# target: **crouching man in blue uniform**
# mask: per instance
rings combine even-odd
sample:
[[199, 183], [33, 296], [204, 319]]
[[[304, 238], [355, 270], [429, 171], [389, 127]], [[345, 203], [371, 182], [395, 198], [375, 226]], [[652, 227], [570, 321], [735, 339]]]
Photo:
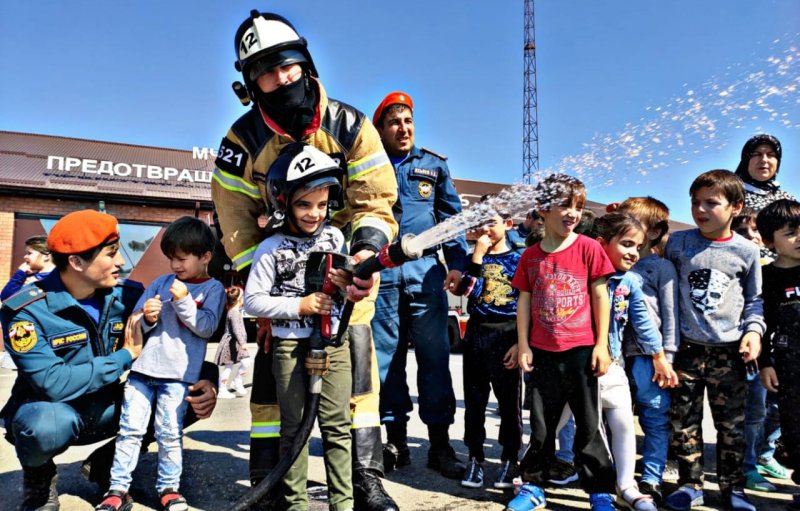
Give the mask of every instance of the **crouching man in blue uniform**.
[[[119, 379], [141, 352], [141, 328], [126, 328], [126, 324], [137, 326], [142, 314], [131, 317], [132, 310], [143, 291], [141, 284], [118, 279], [124, 260], [119, 251], [118, 221], [111, 215], [84, 209], [66, 215], [54, 225], [47, 239], [56, 268], [49, 276], [21, 290], [3, 303], [1, 315], [6, 349], [18, 367], [18, 375], [7, 403], [0, 413], [6, 428], [6, 437], [14, 446], [23, 471], [23, 510], [58, 511], [57, 470], [52, 458], [73, 445], [84, 445], [113, 437], [117, 431], [122, 388]], [[214, 381], [202, 380], [190, 388], [198, 394], [188, 399], [197, 417], [209, 417], [216, 402]]]
[[[406, 365], [409, 342], [413, 342], [418, 366], [419, 412], [421, 420], [428, 426], [430, 445], [428, 466], [449, 478], [461, 479], [466, 465], [457, 459], [449, 441], [448, 428], [454, 422], [455, 400], [449, 365], [449, 342], [447, 332], [448, 303], [444, 289], [457, 290], [467, 262], [464, 234], [442, 245], [448, 271], [440, 261], [437, 253], [439, 246], [427, 249], [420, 259], [380, 272], [380, 285], [372, 324], [381, 381], [380, 406], [381, 419], [386, 427], [388, 440], [384, 448], [384, 464], [387, 469], [410, 464], [407, 434], [408, 415], [413, 409], [407, 382]], [[398, 188], [398, 198], [394, 212], [399, 225], [398, 239], [408, 233], [417, 235], [449, 217], [461, 212], [461, 202], [453, 184], [445, 158], [414, 144], [413, 100], [404, 92], [392, 92], [386, 96], [374, 113], [373, 121], [394, 167]]]

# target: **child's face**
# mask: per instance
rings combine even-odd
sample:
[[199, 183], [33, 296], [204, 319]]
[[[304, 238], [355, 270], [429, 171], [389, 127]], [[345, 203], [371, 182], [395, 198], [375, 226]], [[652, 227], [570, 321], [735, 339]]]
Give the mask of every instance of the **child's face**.
[[711, 187], [702, 187], [695, 191], [691, 199], [691, 208], [693, 220], [705, 238], [714, 239], [728, 237], [731, 233], [730, 227], [734, 216], [738, 215], [742, 208], [743, 204], [732, 204], [725, 197], [721, 190]]
[[326, 220], [328, 208], [329, 190], [328, 186], [323, 188], [317, 188], [303, 194], [299, 194], [293, 198], [291, 209], [293, 217], [295, 221], [290, 226], [293, 231], [299, 229], [302, 233], [309, 234], [315, 233], [318, 229]]
[[758, 232], [755, 220], [751, 219], [749, 221], [743, 224], [736, 229], [736, 232], [746, 238], [754, 242], [757, 246], [762, 247], [764, 246], [760, 233]]
[[773, 236], [774, 240], [771, 247], [778, 255], [778, 260], [784, 264], [793, 263], [792, 265], [800, 264], [800, 226], [794, 227], [788, 224], [774, 232]]
[[512, 219], [504, 219], [499, 215], [495, 215], [490, 222], [476, 229], [478, 236], [487, 235], [491, 241], [492, 247], [500, 241], [505, 239], [506, 231], [514, 225]]
[[644, 243], [644, 232], [639, 229], [629, 229], [629, 230], [614, 237], [611, 240], [607, 241], [602, 238], [597, 238], [616, 270], [621, 271], [629, 271], [639, 259], [640, 252]]
[[540, 214], [544, 221], [545, 235], [554, 236], [561, 238], [565, 238], [575, 230], [582, 216], [583, 211], [583, 207], [578, 207], [577, 200], [573, 199], [571, 200], [567, 199], [565, 200], [557, 199], [551, 204], [550, 209], [540, 211]]
[[198, 278], [202, 278], [207, 276], [207, 266], [211, 258], [211, 252], [207, 252], [202, 256], [186, 253], [177, 248], [172, 257], [169, 257], [170, 268], [179, 280], [186, 281]]

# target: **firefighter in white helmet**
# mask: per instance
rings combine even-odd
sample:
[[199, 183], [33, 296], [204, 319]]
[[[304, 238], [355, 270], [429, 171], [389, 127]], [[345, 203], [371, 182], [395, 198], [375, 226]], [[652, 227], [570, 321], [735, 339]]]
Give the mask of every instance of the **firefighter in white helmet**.
[[[258, 217], [270, 214], [265, 186], [268, 169], [283, 147], [292, 142], [303, 141], [328, 154], [342, 165], [344, 202], [343, 208], [333, 213], [332, 224], [350, 232], [350, 252], [356, 262], [366, 259], [395, 237], [398, 228], [391, 211], [398, 195], [394, 172], [375, 129], [363, 113], [348, 105], [327, 97], [304, 39], [300, 37], [289, 21], [275, 14], [253, 11], [236, 32], [236, 69], [242, 73], [244, 83], [234, 83], [234, 90], [244, 104], [253, 103], [252, 108], [234, 123], [220, 145], [212, 181], [212, 195], [226, 252], [241, 275], [246, 279], [256, 246], [265, 238], [265, 230], [259, 227]], [[383, 464], [379, 412], [379, 380], [370, 324], [377, 288], [374, 277], [365, 281], [356, 280], [366, 298], [356, 305], [348, 330], [353, 368], [352, 426], [353, 442], [353, 486], [356, 510], [392, 511], [399, 508], [382, 487]], [[252, 414], [250, 476], [252, 482], [259, 482], [277, 462], [280, 421], [269, 352], [260, 349], [255, 361], [251, 409]]]

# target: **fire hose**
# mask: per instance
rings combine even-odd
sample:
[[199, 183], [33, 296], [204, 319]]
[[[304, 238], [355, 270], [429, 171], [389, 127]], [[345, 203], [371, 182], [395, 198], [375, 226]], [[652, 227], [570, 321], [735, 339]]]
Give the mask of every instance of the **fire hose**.
[[[325, 346], [337, 347], [342, 345], [355, 303], [347, 300], [340, 318], [337, 333], [332, 332], [331, 316], [319, 316], [318, 329], [309, 341], [309, 351], [305, 361], [305, 366], [309, 375], [308, 390], [299, 429], [289, 450], [278, 462], [269, 474], [233, 505], [228, 511], [244, 511], [252, 508], [261, 502], [272, 490], [294, 463], [308, 440], [317, 416], [322, 386], [322, 377], [327, 373], [330, 363]], [[387, 268], [392, 268], [420, 257], [421, 253], [413, 251], [409, 248], [409, 243], [414, 236], [410, 234], [395, 242], [386, 245], [376, 254], [353, 267], [349, 264], [345, 255], [340, 253], [316, 251], [310, 253], [306, 269], [306, 290], [310, 292], [320, 291], [330, 296], [340, 291], [328, 276], [332, 268], [344, 269], [352, 272], [352, 276], [367, 280], [375, 273]]]

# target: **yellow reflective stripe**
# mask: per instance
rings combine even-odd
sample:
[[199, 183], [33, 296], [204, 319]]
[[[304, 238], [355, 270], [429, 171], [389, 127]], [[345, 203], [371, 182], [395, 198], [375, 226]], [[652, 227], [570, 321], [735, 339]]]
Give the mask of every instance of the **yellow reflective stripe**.
[[347, 170], [348, 174], [348, 181], [351, 182], [365, 175], [379, 167], [390, 163], [390, 161], [384, 150], [348, 164]]
[[241, 252], [233, 257], [232, 261], [238, 271], [252, 263], [253, 258], [257, 245], [254, 245], [242, 252]]
[[215, 168], [212, 175], [212, 179], [225, 189], [231, 191], [244, 194], [252, 198], [260, 199], [261, 197], [258, 187], [236, 176], [226, 173], [218, 168]]
[[250, 438], [272, 438], [280, 436], [280, 421], [275, 421], [273, 422], [253, 422], [251, 426], [251, 431]]
[[353, 223], [352, 229], [353, 235], [359, 229], [365, 227], [371, 227], [380, 230], [386, 237], [386, 241], [391, 241], [393, 238], [392, 230], [388, 224], [379, 218], [371, 216], [363, 216], [357, 221]]
[[361, 412], [357, 413], [352, 413], [352, 429], [366, 428], [371, 427], [380, 427], [380, 416], [378, 413], [370, 412]]

